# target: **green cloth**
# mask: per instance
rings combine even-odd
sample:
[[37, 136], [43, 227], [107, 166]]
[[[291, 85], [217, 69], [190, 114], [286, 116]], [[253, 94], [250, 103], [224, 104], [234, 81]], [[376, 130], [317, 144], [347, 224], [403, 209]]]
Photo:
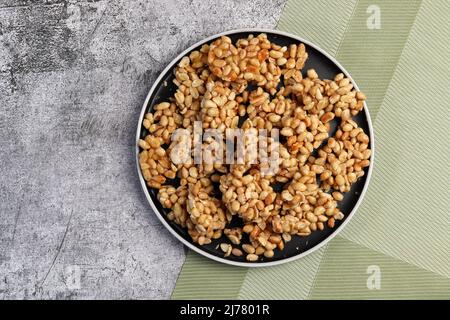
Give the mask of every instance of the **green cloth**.
[[[350, 72], [360, 88], [366, 93], [375, 131], [376, 157], [372, 180], [365, 198], [357, 213], [344, 230], [325, 247], [297, 261], [274, 267], [252, 269], [228, 266], [207, 259], [190, 251], [171, 297], [175, 299], [353, 299], [405, 298], [414, 299], [450, 299], [450, 89], [450, 50], [448, 42], [450, 38], [450, 2], [446, 0], [379, 0], [375, 2], [366, 0], [329, 1], [325, 0], [288, 0], [277, 29], [296, 34], [317, 44], [335, 57]], [[372, 17], [379, 8], [380, 28], [374, 28]]]

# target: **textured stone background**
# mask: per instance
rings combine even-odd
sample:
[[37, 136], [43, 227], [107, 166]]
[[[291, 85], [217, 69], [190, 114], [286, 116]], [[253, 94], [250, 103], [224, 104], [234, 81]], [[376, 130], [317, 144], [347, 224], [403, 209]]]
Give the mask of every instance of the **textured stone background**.
[[147, 93], [157, 75], [172, 58], [189, 45], [209, 35], [230, 29], [246, 27], [274, 28], [284, 6], [285, 0], [226, 1], [185, 0], [155, 1], [113, 0], [109, 1], [43, 0], [0, 0], [0, 274], [0, 299], [73, 298], [169, 298], [184, 258], [183, 247], [162, 226], [151, 212], [138, 183], [133, 155], [133, 142], [139, 111]]

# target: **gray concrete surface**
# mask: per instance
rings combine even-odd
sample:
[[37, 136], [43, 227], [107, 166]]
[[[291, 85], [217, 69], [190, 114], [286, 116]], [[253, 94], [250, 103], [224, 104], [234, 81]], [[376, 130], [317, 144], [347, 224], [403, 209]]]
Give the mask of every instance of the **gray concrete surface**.
[[227, 1], [183, 0], [157, 1], [108, 0], [103, 1], [49, 0], [0, 0], [0, 299], [138, 299], [169, 298], [184, 259], [184, 248], [162, 226], [152, 213], [138, 184], [133, 155], [133, 141], [139, 112], [144, 99], [156, 76], [173, 57], [189, 45], [209, 35], [230, 29], [246, 27], [275, 28], [285, 0]]

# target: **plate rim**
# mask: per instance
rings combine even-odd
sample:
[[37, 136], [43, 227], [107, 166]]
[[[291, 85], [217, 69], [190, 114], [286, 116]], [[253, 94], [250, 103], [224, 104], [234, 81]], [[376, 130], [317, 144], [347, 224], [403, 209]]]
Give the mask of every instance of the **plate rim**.
[[374, 130], [369, 110], [364, 100], [364, 111], [368, 123], [372, 154], [370, 164], [367, 173], [366, 180], [360, 195], [355, 205], [347, 217], [333, 233], [312, 248], [293, 256], [275, 261], [251, 262], [241, 262], [229, 260], [225, 258], [216, 256], [205, 251], [197, 247], [177, 233], [167, 221], [163, 218], [162, 214], [157, 208], [149, 193], [139, 165], [139, 148], [138, 144], [142, 127], [142, 122], [145, 115], [150, 98], [165, 74], [175, 66], [176, 62], [195, 48], [201, 45], [224, 35], [229, 35], [237, 33], [252, 33], [256, 34], [263, 33], [269, 33], [284, 36], [300, 42], [304, 43], [318, 51], [326, 57], [338, 67], [352, 82], [356, 90], [359, 90], [358, 86], [348, 71], [332, 56], [322, 48], [308, 40], [296, 35], [286, 32], [277, 30], [260, 28], [245, 28], [229, 30], [209, 36], [193, 44], [179, 54], [163, 69], [155, 80], [147, 95], [141, 110], [138, 122], [136, 135], [134, 143], [134, 147], [136, 166], [141, 186], [148, 202], [154, 213], [169, 232], [182, 243], [199, 254], [215, 261], [233, 266], [246, 267], [265, 267], [274, 266], [294, 261], [310, 254], [323, 247], [344, 229], [344, 228], [356, 213], [364, 198], [370, 183], [375, 160], [375, 143]]

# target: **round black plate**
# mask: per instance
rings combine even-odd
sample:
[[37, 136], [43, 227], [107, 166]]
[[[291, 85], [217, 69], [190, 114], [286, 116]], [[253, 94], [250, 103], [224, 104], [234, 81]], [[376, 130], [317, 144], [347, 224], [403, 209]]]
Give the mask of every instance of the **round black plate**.
[[[224, 236], [208, 245], [201, 246], [193, 242], [185, 229], [167, 219], [168, 210], [163, 208], [157, 199], [157, 190], [147, 187], [138, 166], [140, 180], [147, 197], [156, 214], [166, 227], [183, 243], [201, 254], [218, 261], [234, 265], [245, 266], [262, 266], [273, 265], [293, 260], [314, 251], [335, 236], [349, 220], [359, 205], [363, 197], [369, 181], [374, 159], [373, 153], [374, 139], [369, 112], [366, 105], [363, 111], [353, 118], [364, 131], [370, 135], [370, 149], [372, 149], [371, 165], [365, 169], [365, 175], [353, 185], [351, 191], [345, 194], [344, 200], [339, 203], [339, 208], [346, 215], [343, 220], [337, 221], [333, 230], [327, 227], [322, 231], [317, 231], [306, 237], [293, 236], [291, 241], [287, 242], [283, 251], [275, 250], [275, 255], [272, 259], [263, 258], [256, 262], [247, 262], [244, 256], [240, 257], [230, 256], [225, 258], [218, 245], [224, 242], [229, 243], [228, 239]], [[194, 50], [198, 50], [203, 44], [211, 42], [222, 35], [228, 35], [234, 42], [240, 38], [245, 38], [250, 34], [256, 35], [262, 32], [266, 33], [270, 41], [283, 46], [301, 42], [305, 44], [309, 57], [303, 70], [304, 75], [307, 69], [314, 68], [321, 79], [332, 79], [338, 73], [342, 72], [350, 77], [343, 67], [324, 51], [311, 43], [296, 36], [272, 30], [253, 30], [239, 30], [226, 32], [206, 39], [189, 48], [172, 61], [156, 81], [149, 93], [143, 107], [139, 121], [136, 140], [143, 138], [147, 135], [147, 131], [142, 125], [144, 114], [152, 111], [153, 106], [161, 102], [167, 101], [175, 94], [177, 87], [173, 84], [174, 74], [174, 69], [183, 56]], [[240, 225], [238, 220], [233, 220], [231, 226]], [[338, 123], [333, 123], [331, 135], [333, 132]], [[136, 160], [139, 150], [136, 146]]]

